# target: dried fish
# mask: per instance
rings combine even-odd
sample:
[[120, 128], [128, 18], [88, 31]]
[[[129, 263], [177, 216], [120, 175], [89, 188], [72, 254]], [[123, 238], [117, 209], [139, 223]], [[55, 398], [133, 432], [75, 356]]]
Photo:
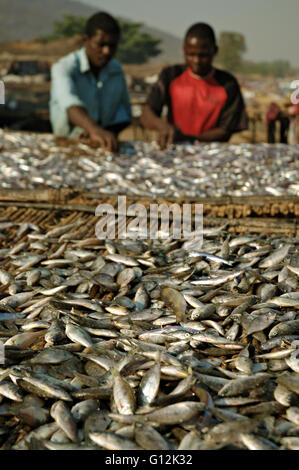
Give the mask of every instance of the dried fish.
[[110, 450], [143, 450], [138, 446], [134, 442], [119, 435], [109, 432], [102, 433], [98, 433], [92, 432], [94, 433], [90, 433], [90, 439], [102, 448]]
[[[101, 242], [95, 239], [71, 238], [74, 231], [73, 221], [57, 227], [17, 226], [7, 218], [2, 231], [21, 229], [24, 250], [18, 252], [7, 239], [7, 248], [0, 252], [1, 263], [0, 336], [5, 346], [5, 361], [0, 370], [0, 425], [15, 416], [24, 426], [25, 437], [18, 442], [0, 436], [9, 448], [44, 449], [183, 449], [252, 448], [269, 449], [296, 448], [298, 421], [298, 334], [296, 273], [287, 267], [296, 265], [297, 240], [279, 236], [252, 235], [238, 238], [226, 233], [225, 228], [207, 229], [201, 252], [179, 240], [122, 240]], [[36, 258], [35, 242], [43, 244], [46, 248], [40, 258]]]
[[60, 428], [64, 431], [71, 441], [76, 442], [78, 441], [78, 433], [77, 429], [76, 424], [72, 415], [66, 404], [62, 401], [57, 401], [52, 405], [51, 410], [51, 415], [55, 420]]
[[[216, 197], [230, 195], [234, 196], [267, 194], [271, 195], [298, 194], [298, 169], [296, 165], [298, 160], [298, 151], [296, 146], [288, 146], [282, 151], [280, 145], [254, 144], [243, 143], [238, 145], [211, 143], [179, 144], [168, 150], [162, 152], [154, 142], [150, 143], [138, 142], [132, 143], [130, 150], [126, 144], [122, 144], [118, 155], [112, 155], [99, 148], [94, 150], [86, 145], [73, 144], [57, 146], [53, 135], [28, 133], [8, 132], [1, 130], [1, 154], [0, 163], [2, 171], [1, 179], [3, 187], [35, 188], [41, 184], [56, 188], [66, 187], [111, 194], [115, 194], [115, 185], [118, 185], [118, 193], [142, 196], [158, 196], [182, 198], [182, 196], [193, 197], [204, 196], [212, 194]], [[20, 227], [18, 237], [22, 236], [29, 227], [23, 223]], [[249, 237], [243, 237], [243, 244], [250, 242]], [[70, 152], [78, 156], [74, 159], [68, 157]]]

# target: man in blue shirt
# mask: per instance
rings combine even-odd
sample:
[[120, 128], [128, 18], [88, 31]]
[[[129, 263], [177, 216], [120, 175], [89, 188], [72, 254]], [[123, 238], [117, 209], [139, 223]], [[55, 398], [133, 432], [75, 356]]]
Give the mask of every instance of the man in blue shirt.
[[132, 117], [129, 96], [123, 71], [121, 66], [117, 61], [113, 60], [120, 37], [120, 29], [116, 20], [107, 13], [101, 12], [94, 15], [86, 22], [84, 38], [84, 47], [62, 58], [52, 66], [51, 77], [50, 118], [54, 134], [74, 138], [82, 134], [88, 136], [91, 142], [112, 151], [117, 150], [117, 134], [130, 124]]

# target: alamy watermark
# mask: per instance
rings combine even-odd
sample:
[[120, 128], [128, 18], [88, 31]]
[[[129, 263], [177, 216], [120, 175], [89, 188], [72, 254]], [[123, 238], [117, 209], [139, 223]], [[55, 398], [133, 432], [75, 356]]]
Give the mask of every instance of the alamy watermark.
[[0, 339], [0, 365], [3, 365], [5, 362], [5, 350], [3, 342]]
[[295, 90], [291, 95], [291, 100], [292, 104], [296, 105], [299, 104], [299, 80], [295, 80], [291, 82], [290, 88]]
[[[151, 203], [148, 208], [139, 203], [135, 203], [127, 207], [127, 203], [126, 196], [118, 196], [118, 205], [116, 210], [111, 204], [101, 204], [96, 207], [95, 216], [101, 217], [95, 228], [96, 238], [103, 239], [116, 239], [116, 227], [117, 229], [117, 239], [166, 239], [170, 238], [174, 239], [195, 240], [198, 248], [202, 245], [203, 233], [203, 204], [186, 204], [180, 205], [174, 202], [172, 205]], [[133, 220], [127, 221], [128, 217]]]
[[293, 348], [295, 349], [290, 356], [291, 359], [296, 361], [297, 363], [298, 369], [299, 367], [299, 340], [294, 340], [291, 344], [291, 348]]
[[5, 87], [4, 82], [0, 80], [0, 105], [3, 104], [4, 106], [5, 102]]

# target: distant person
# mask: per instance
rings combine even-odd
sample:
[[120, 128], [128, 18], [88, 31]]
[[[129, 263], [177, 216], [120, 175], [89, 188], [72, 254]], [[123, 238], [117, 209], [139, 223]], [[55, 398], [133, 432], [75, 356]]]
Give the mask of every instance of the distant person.
[[293, 104], [288, 107], [288, 111], [290, 118], [290, 124], [288, 138], [288, 143], [291, 145], [297, 145], [298, 141], [297, 136], [297, 119], [299, 115], [299, 104]]
[[[218, 50], [213, 29], [205, 23], [196, 23], [188, 29], [184, 41], [184, 50], [185, 64], [166, 67], [161, 72], [157, 81], [150, 90], [141, 118], [141, 123], [146, 127], [158, 131], [158, 142], [163, 149], [174, 142], [186, 140], [191, 141], [210, 142], [215, 141], [224, 142], [228, 141], [233, 133], [247, 129], [248, 121], [242, 96], [237, 80], [229, 73], [213, 67], [213, 60]], [[162, 109], [165, 104], [168, 108], [167, 122], [161, 118]]]
[[280, 122], [280, 143], [288, 143], [289, 117], [283, 111], [277, 103], [271, 102], [268, 107], [266, 112], [267, 134], [267, 143], [275, 143], [276, 122]]
[[99, 12], [88, 19], [85, 27], [84, 42], [84, 47], [64, 57], [52, 66], [51, 73], [51, 81], [50, 117], [54, 135], [65, 136], [73, 138], [83, 135], [89, 138], [91, 142], [112, 151], [116, 150], [118, 145], [117, 138], [118, 133], [130, 124], [132, 118], [129, 97], [124, 74], [121, 65], [112, 58], [116, 52], [120, 36], [120, 27], [116, 20], [107, 13]]

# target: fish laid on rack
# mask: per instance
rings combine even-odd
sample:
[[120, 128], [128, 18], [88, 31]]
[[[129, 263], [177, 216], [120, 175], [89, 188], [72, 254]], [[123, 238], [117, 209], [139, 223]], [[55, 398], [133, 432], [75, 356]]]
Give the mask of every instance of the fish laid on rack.
[[[0, 448], [5, 449], [111, 449], [115, 450], [230, 449], [298, 449], [299, 401], [298, 239], [274, 236], [251, 235], [236, 237], [223, 231], [206, 231], [201, 251], [190, 250], [183, 240], [109, 240], [96, 243], [95, 239], [59, 238], [74, 230], [74, 223], [48, 231], [34, 224], [26, 226], [8, 219], [0, 229], [5, 236], [0, 259], [0, 339], [5, 349], [0, 368]], [[20, 237], [17, 251], [13, 232]], [[31, 242], [39, 239], [46, 249]]]
[[113, 155], [100, 149], [94, 149], [83, 143], [70, 141], [69, 145], [58, 145], [54, 136], [49, 134], [6, 132], [0, 129], [0, 148], [1, 188], [15, 188], [34, 189], [41, 185], [53, 188], [69, 188], [84, 191], [94, 191], [107, 194], [123, 194], [127, 195], [181, 198], [186, 197], [206, 197], [263, 195], [282, 196], [299, 194], [298, 174], [299, 146], [288, 146], [284, 144], [229, 144], [225, 145], [216, 143], [191, 145], [185, 144], [175, 145], [171, 150], [161, 151], [155, 143], [147, 143], [137, 142], [129, 145], [125, 143], [121, 145], [119, 154]]

